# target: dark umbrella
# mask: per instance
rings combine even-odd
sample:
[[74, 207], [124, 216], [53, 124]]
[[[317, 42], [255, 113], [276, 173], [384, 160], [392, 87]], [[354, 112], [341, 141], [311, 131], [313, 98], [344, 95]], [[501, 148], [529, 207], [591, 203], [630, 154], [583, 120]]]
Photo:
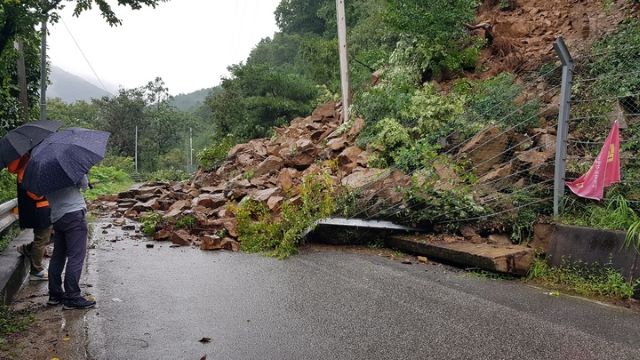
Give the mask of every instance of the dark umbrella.
[[111, 133], [77, 128], [56, 132], [46, 139], [32, 151], [30, 160], [26, 168], [23, 183], [24, 188], [36, 194], [45, 195], [53, 192], [79, 183], [84, 175], [86, 175], [91, 167], [103, 159], [105, 155], [107, 142]]
[[58, 121], [41, 120], [28, 123], [17, 128], [7, 133], [0, 141], [0, 169], [7, 167], [10, 162], [19, 158], [37, 145], [50, 135], [59, 129], [61, 125]]

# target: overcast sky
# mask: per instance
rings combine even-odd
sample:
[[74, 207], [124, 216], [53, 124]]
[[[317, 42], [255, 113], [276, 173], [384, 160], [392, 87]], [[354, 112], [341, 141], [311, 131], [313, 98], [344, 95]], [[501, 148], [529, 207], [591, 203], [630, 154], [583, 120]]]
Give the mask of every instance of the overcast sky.
[[112, 28], [107, 25], [96, 10], [84, 13], [78, 18], [71, 16], [71, 7], [61, 13], [63, 21], [50, 28], [49, 54], [52, 64], [72, 73], [79, 75], [94, 83], [98, 82], [72, 39], [71, 33], [108, 90], [112, 92], [120, 86], [127, 88], [142, 86], [157, 76], [162, 76], [172, 94], [186, 93], [220, 84], [220, 77], [227, 74], [227, 66], [245, 60], [251, 50], [262, 38], [273, 35], [277, 29], [274, 17], [274, 12], [280, 0], [172, 0], [157, 7], [135, 11], [113, 6], [123, 22], [122, 26]]

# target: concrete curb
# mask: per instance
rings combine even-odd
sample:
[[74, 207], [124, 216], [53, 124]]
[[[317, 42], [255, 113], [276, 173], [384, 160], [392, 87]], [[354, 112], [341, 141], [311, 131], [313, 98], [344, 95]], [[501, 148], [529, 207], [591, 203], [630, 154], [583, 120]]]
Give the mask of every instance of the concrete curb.
[[30, 243], [33, 239], [33, 234], [31, 230], [25, 230], [20, 233], [17, 238], [13, 240], [7, 249], [0, 254], [0, 304], [7, 304], [11, 302], [22, 286], [29, 273], [30, 267], [29, 261], [18, 253], [16, 248], [20, 245]]

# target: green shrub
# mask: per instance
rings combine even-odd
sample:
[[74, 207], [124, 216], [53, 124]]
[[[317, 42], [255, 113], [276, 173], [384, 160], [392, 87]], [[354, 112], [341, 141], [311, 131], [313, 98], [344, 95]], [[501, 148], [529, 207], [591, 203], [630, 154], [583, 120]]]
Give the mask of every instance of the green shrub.
[[89, 176], [90, 182], [93, 188], [86, 191], [85, 196], [90, 200], [94, 200], [100, 196], [116, 194], [130, 188], [133, 183], [128, 173], [120, 169], [114, 167], [101, 165], [99, 166], [94, 166], [90, 171]]
[[636, 288], [640, 287], [640, 281], [636, 280], [635, 282], [626, 281], [622, 275], [610, 265], [601, 265], [595, 264], [591, 265], [580, 262], [571, 262], [563, 261], [562, 265], [557, 267], [551, 267], [543, 258], [537, 258], [534, 262], [528, 274], [528, 279], [534, 281], [542, 283], [553, 288], [569, 290], [583, 296], [587, 296], [606, 297], [616, 299], [628, 299], [632, 297]]
[[316, 221], [322, 218], [327, 217], [334, 213], [336, 209], [335, 200], [336, 187], [329, 174], [318, 177], [308, 176], [304, 178], [300, 195], [299, 203], [293, 203], [288, 200], [284, 201], [279, 216], [275, 217], [264, 204], [251, 200], [244, 201], [232, 209], [238, 222], [238, 232], [242, 250], [249, 252], [266, 252], [270, 255], [280, 258], [285, 258], [296, 253], [301, 235]]
[[210, 169], [214, 168], [219, 165], [225, 160], [230, 149], [237, 144], [236, 138], [230, 135], [227, 135], [211, 146], [205, 148], [199, 152], [198, 151], [197, 158], [200, 166], [204, 169]]
[[399, 221], [406, 223], [428, 224], [441, 223], [451, 224], [450, 228], [455, 228], [462, 225], [462, 220], [479, 216], [486, 214], [487, 210], [475, 201], [470, 187], [462, 182], [449, 190], [435, 188], [438, 178], [433, 169], [425, 169], [418, 172], [412, 176], [412, 185], [405, 191], [405, 200], [408, 206], [407, 210], [401, 212], [397, 214]]
[[523, 90], [521, 86], [517, 84], [515, 75], [508, 73], [503, 73], [489, 79], [477, 81], [460, 80], [454, 87], [454, 93], [467, 97], [466, 110], [464, 117], [464, 124], [474, 130], [478, 130], [488, 124], [495, 124], [505, 129], [512, 128], [518, 131], [524, 131], [537, 123], [538, 119], [536, 115], [540, 107], [538, 101], [530, 101], [520, 105], [516, 103], [517, 98], [521, 95]]
[[151, 236], [155, 235], [157, 228], [163, 222], [162, 215], [153, 212], [147, 214], [140, 217], [140, 221], [142, 224], [142, 232], [146, 235]]
[[25, 311], [21, 311], [19, 312], [13, 311], [6, 306], [0, 304], [0, 339], [4, 338], [6, 335], [10, 335], [16, 333], [26, 330], [35, 320], [35, 316]]
[[18, 224], [19, 223], [15, 223], [12, 225], [7, 229], [1, 233], [0, 234], [0, 252], [4, 251], [10, 244], [20, 233], [20, 228]]
[[190, 178], [191, 175], [187, 172], [183, 170], [170, 168], [171, 169], [161, 169], [154, 172], [145, 174], [144, 176], [147, 181], [182, 181]]
[[186, 216], [181, 217], [176, 221], [175, 226], [178, 229], [189, 229], [193, 228], [196, 223], [196, 218], [190, 215]]
[[111, 167], [122, 171], [126, 173], [131, 174], [135, 171], [135, 166], [133, 157], [115, 156], [107, 156], [101, 163], [102, 166]]
[[620, 25], [616, 31], [605, 36], [593, 46], [593, 52], [598, 55], [593, 57], [593, 60], [589, 67], [589, 75], [598, 79], [593, 85], [593, 95], [598, 96], [628, 96], [632, 94], [638, 94], [640, 91], [640, 77], [630, 75], [640, 73], [640, 62], [637, 60], [640, 55], [640, 48], [629, 45], [640, 43], [640, 20], [634, 19], [630, 19]]
[[0, 203], [3, 203], [9, 200], [13, 199], [17, 196], [16, 192], [17, 188], [15, 176], [9, 173], [5, 168], [0, 171]]
[[408, 48], [412, 53], [408, 58], [417, 65], [422, 73], [429, 72], [436, 77], [445, 72], [459, 72], [464, 69], [473, 68], [479, 52], [479, 47], [464, 30], [464, 23], [473, 21], [478, 3], [474, 0], [434, 1], [415, 0], [389, 0], [385, 20], [388, 25], [398, 33], [415, 41]]
[[436, 91], [433, 85], [429, 84], [425, 84], [422, 88], [416, 90], [410, 100], [409, 106], [401, 111], [404, 125], [415, 127], [419, 138], [425, 139], [436, 144], [440, 137], [445, 137], [462, 127], [467, 125], [457, 121], [464, 110], [464, 98], [455, 94], [442, 94]]

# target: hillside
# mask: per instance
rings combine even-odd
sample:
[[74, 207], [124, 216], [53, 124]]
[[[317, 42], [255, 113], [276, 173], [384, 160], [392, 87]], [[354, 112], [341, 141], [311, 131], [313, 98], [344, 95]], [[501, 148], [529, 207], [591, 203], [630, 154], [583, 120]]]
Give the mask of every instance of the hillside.
[[[408, 27], [414, 46], [400, 40], [372, 81], [354, 90], [353, 119], [341, 122], [341, 104], [330, 102], [315, 109], [311, 115], [284, 122], [278, 106], [298, 114], [307, 107], [309, 82], [286, 67], [268, 74], [268, 66], [247, 62], [212, 100], [238, 119], [220, 117], [220, 127], [231, 131], [231, 135], [260, 134], [269, 135], [230, 147], [233, 135], [215, 144], [205, 154], [214, 159], [188, 183], [148, 185], [100, 205], [144, 221], [158, 240], [170, 240], [181, 245], [199, 245], [202, 249], [239, 248], [249, 251], [272, 251], [282, 257], [294, 252], [300, 235], [316, 220], [329, 215], [371, 219], [385, 219], [432, 229], [451, 241], [490, 242], [526, 242], [532, 237], [534, 224], [551, 216], [561, 69], [552, 49], [556, 36], [564, 36], [579, 66], [575, 67], [574, 92], [567, 179], [585, 173], [589, 168], [614, 118], [638, 124], [640, 81], [629, 75], [640, 72], [638, 45], [640, 30], [636, 9], [627, 2], [615, 2], [607, 7], [600, 1], [561, 2], [551, 5], [537, 0], [523, 1], [506, 8], [508, 2], [486, 1], [480, 9], [442, 3], [437, 6], [461, 10], [460, 23], [473, 11], [475, 24], [489, 24], [467, 33], [454, 25], [443, 32], [458, 34], [452, 54], [445, 53], [441, 63], [419, 57], [443, 48], [432, 48], [422, 27], [406, 21], [416, 19], [443, 31], [429, 16], [408, 12], [401, 1], [390, 0], [398, 14], [398, 24]], [[622, 211], [640, 211], [635, 183], [640, 179], [640, 167], [631, 159], [640, 146], [640, 133], [632, 125], [623, 137], [629, 156], [623, 165], [629, 181], [611, 189]], [[611, 196], [598, 204], [567, 196], [566, 212], [560, 220], [614, 226], [605, 215], [610, 213]], [[407, 34], [393, 28], [390, 33], [399, 37]], [[478, 46], [473, 37], [488, 40]], [[251, 123], [251, 115], [264, 122]], [[625, 220], [639, 219], [634, 213]]]
[[100, 98], [106, 96], [110, 97], [114, 95], [106, 91], [85, 80], [81, 77], [68, 72], [56, 66], [52, 66], [50, 74], [50, 83], [47, 94], [49, 98], [58, 98], [67, 103], [73, 103], [80, 100], [89, 101], [93, 98]]
[[195, 110], [204, 103], [206, 97], [215, 92], [220, 88], [215, 87], [211, 88], [202, 89], [186, 94], [180, 94], [173, 97], [171, 101], [170, 100], [171, 105], [175, 106], [178, 110], [186, 112], [191, 112]]

